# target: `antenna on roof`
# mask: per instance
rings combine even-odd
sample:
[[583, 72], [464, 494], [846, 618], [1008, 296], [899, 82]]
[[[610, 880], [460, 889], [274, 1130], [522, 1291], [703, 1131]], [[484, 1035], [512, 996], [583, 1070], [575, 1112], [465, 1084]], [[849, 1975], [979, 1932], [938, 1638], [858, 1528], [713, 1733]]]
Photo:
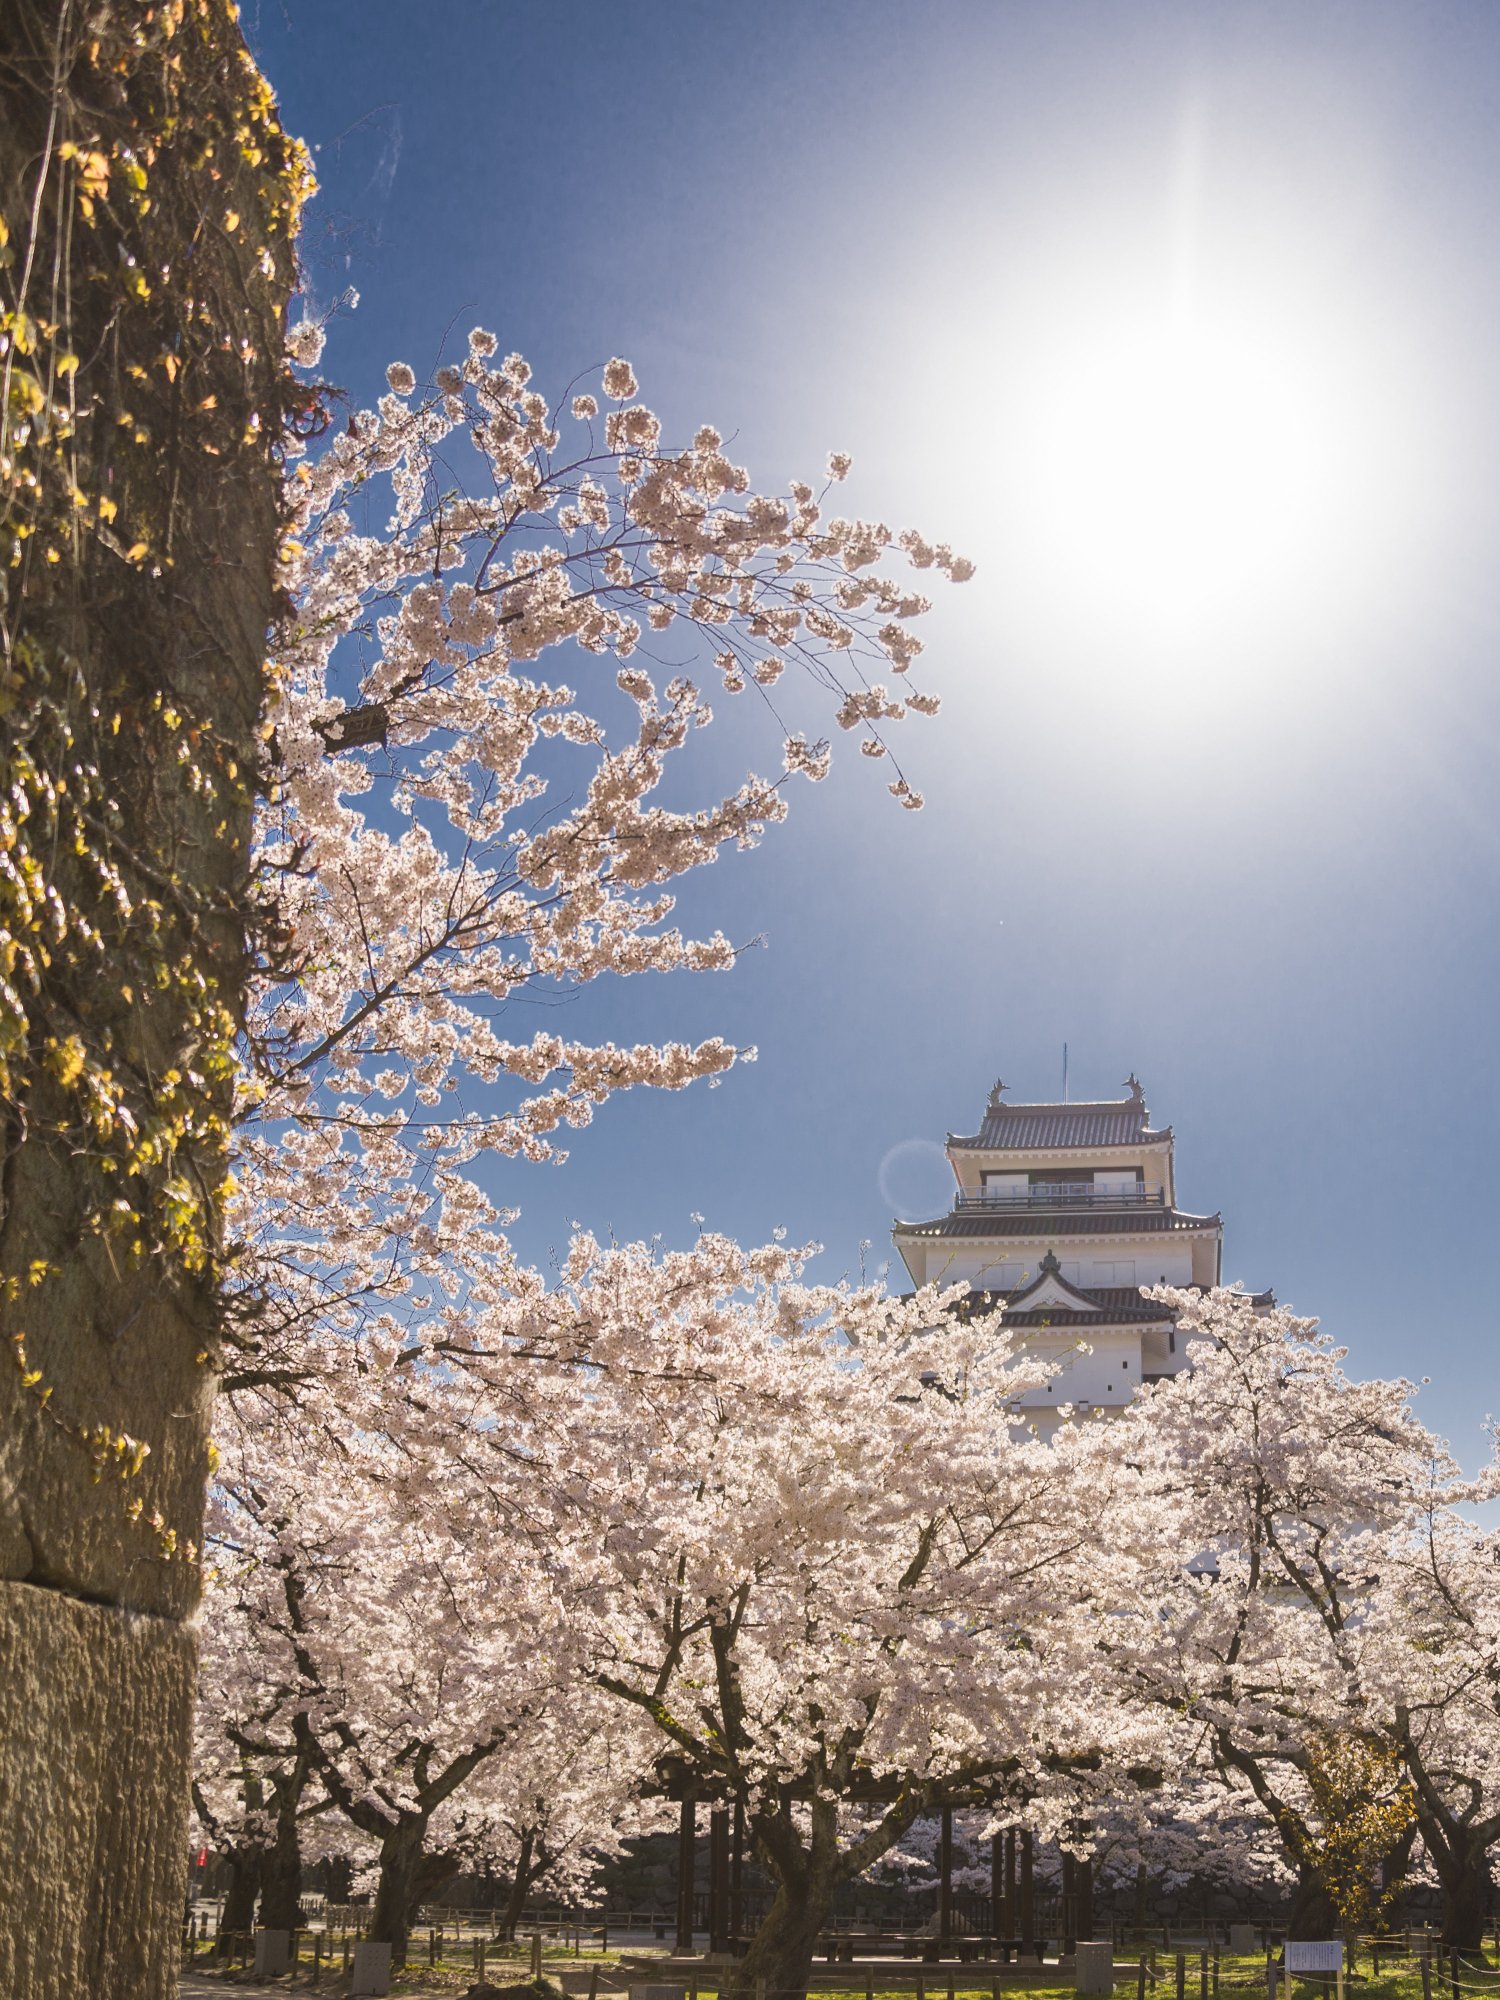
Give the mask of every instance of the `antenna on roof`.
[[1063, 1045], [1062, 1076], [1062, 1099], [1064, 1103], [1068, 1103], [1068, 1045], [1066, 1040]]

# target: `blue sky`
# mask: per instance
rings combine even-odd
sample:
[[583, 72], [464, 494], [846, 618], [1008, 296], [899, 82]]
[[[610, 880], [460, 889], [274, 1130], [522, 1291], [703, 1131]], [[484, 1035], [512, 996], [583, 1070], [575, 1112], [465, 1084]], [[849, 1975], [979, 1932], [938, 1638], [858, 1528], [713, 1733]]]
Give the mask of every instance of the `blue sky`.
[[[629, 982], [610, 999], [615, 1036], [728, 1034], [762, 1053], [717, 1090], [613, 1101], [560, 1170], [516, 1169], [520, 1242], [541, 1255], [570, 1225], [684, 1240], [694, 1212], [748, 1240], [778, 1225], [826, 1244], [829, 1272], [885, 1259], [890, 1213], [942, 1202], [918, 1141], [972, 1128], [997, 1073], [1023, 1098], [1056, 1095], [1066, 1039], [1073, 1096], [1115, 1095], [1132, 1068], [1177, 1136], [1180, 1198], [1227, 1218], [1226, 1270], [1324, 1318], [1362, 1371], [1432, 1376], [1422, 1408], [1473, 1464], [1496, 1393], [1493, 1216], [1500, 1195], [1498, 582], [1500, 11], [1484, 5], [1201, 6], [664, 0], [247, 0], [245, 27], [324, 183], [304, 241], [310, 284], [323, 303], [352, 283], [362, 304], [333, 330], [324, 371], [368, 400], [393, 356], [430, 368], [446, 330], [483, 322], [531, 359], [545, 390], [620, 352], [674, 432], [713, 420], [762, 483], [818, 472], [830, 447], [854, 453], [849, 506], [953, 541], [981, 567], [928, 621], [927, 677], [946, 705], [901, 744], [924, 814], [895, 811], [875, 770], [849, 755], [758, 854], [712, 868], [683, 897], [691, 920], [765, 942], [724, 979]], [[773, 748], [748, 713], [727, 717], [714, 757], [734, 775]]]

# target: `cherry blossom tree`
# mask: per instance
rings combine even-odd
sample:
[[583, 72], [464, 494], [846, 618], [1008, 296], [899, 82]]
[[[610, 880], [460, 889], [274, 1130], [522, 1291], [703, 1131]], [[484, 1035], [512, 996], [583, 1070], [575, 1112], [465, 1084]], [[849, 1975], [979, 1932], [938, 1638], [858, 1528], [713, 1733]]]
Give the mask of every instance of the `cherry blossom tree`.
[[[378, 1848], [379, 1878], [371, 1934], [390, 1940], [401, 1963], [414, 1910], [460, 1865], [458, 1857], [428, 1844], [433, 1819], [532, 1713], [542, 1713], [551, 1688], [529, 1661], [524, 1591], [511, 1592], [508, 1613], [478, 1607], [479, 1558], [448, 1535], [441, 1509], [424, 1521], [391, 1513], [381, 1492], [398, 1470], [394, 1434], [404, 1392], [386, 1373], [383, 1388], [350, 1407], [346, 1394], [312, 1423], [305, 1408], [292, 1418], [259, 1392], [260, 1422], [243, 1421], [217, 1477], [212, 1523], [215, 1558], [233, 1586], [227, 1607], [253, 1687], [221, 1700], [232, 1714], [224, 1730], [236, 1747], [267, 1759], [289, 1736], [298, 1781], [315, 1781], [344, 1818]], [[486, 1551], [482, 1571], [486, 1584], [496, 1584], [496, 1551]], [[378, 1349], [360, 1359], [366, 1378], [381, 1365]], [[257, 1725], [231, 1718], [248, 1707], [259, 1709]]]
[[[1469, 1493], [1442, 1445], [1413, 1415], [1410, 1383], [1351, 1380], [1342, 1355], [1311, 1321], [1259, 1308], [1233, 1290], [1204, 1294], [1158, 1289], [1191, 1345], [1192, 1365], [1178, 1378], [1145, 1391], [1124, 1419], [1120, 1438], [1136, 1489], [1117, 1577], [1128, 1588], [1108, 1633], [1113, 1660], [1132, 1696], [1165, 1707], [1201, 1728], [1203, 1753], [1226, 1783], [1247, 1787], [1275, 1824], [1299, 1877], [1293, 1929], [1326, 1931], [1337, 1923], [1329, 1892], [1329, 1831], [1318, 1797], [1330, 1745], [1352, 1744], [1388, 1773], [1370, 1812], [1397, 1786], [1392, 1759], [1404, 1761], [1422, 1798], [1420, 1736], [1433, 1744], [1443, 1776], [1429, 1787], [1432, 1859], [1445, 1886], [1445, 1938], [1472, 1946], [1485, 1851], [1498, 1828], [1479, 1807], [1496, 1740], [1481, 1703], [1469, 1709], [1466, 1728], [1448, 1729], [1443, 1697], [1411, 1707], [1411, 1689], [1435, 1685], [1424, 1656], [1433, 1639], [1414, 1622], [1417, 1601], [1463, 1628], [1462, 1595], [1418, 1583], [1443, 1574], [1438, 1549], [1463, 1544], [1451, 1503]], [[1402, 1838], [1393, 1796], [1385, 1816], [1393, 1848]], [[1471, 1686], [1459, 1669], [1446, 1692]], [[1447, 1759], [1462, 1742], [1463, 1772]]]
[[[239, 1134], [239, 1259], [215, 1531], [219, 1557], [276, 1690], [231, 1700], [235, 1749], [279, 1770], [269, 1729], [290, 1724], [296, 1759], [383, 1855], [376, 1927], [400, 1946], [422, 1882], [427, 1832], [484, 1762], [513, 1740], [521, 1680], [497, 1619], [464, 1622], [474, 1572], [423, 1494], [395, 1547], [369, 1544], [371, 1496], [410, 1467], [408, 1431], [461, 1435], [437, 1377], [414, 1359], [442, 1355], [478, 1318], [536, 1300], [547, 1281], [515, 1260], [485, 1180], [487, 1158], [559, 1159], [558, 1130], [583, 1125], [615, 1089], [715, 1079], [744, 1052], [721, 1042], [619, 1046], [503, 1032], [513, 1003], [640, 971], [727, 969], [735, 952], [722, 934], [693, 940], [672, 925], [671, 881], [785, 817], [788, 780], [825, 774], [829, 751], [787, 717], [820, 694], [877, 761], [904, 715], [936, 713], [936, 698], [910, 686], [924, 597], [875, 568], [898, 541], [883, 524], [826, 517], [811, 486], [757, 495], [710, 427], [670, 450], [621, 359], [563, 413], [530, 389], [530, 368], [481, 330], [422, 396], [409, 368], [392, 366], [388, 396], [294, 466], [259, 846], [264, 954], [248, 1031]], [[782, 771], [685, 810], [656, 797], [712, 710], [681, 672], [659, 687], [642, 661], [677, 630], [708, 641], [725, 698], [751, 690], [780, 738]], [[970, 566], [910, 532], [899, 540], [908, 563], [962, 580]], [[569, 647], [588, 694], [526, 671], [553, 647]], [[316, 365], [322, 331], [304, 324], [291, 337], [293, 359]], [[554, 1837], [536, 1818], [519, 1838], [535, 1857]], [[889, 789], [909, 809], [922, 801], [898, 769]], [[534, 1677], [525, 1706], [534, 1722], [547, 1692]], [[256, 1736], [243, 1727], [248, 1699], [260, 1699]], [[295, 1419], [263, 1391], [294, 1397]]]
[[[912, 685], [922, 644], [912, 629], [928, 600], [880, 566], [886, 556], [961, 581], [971, 566], [914, 533], [824, 514], [824, 498], [799, 482], [784, 497], [754, 492], [710, 426], [670, 449], [623, 359], [604, 367], [600, 389], [552, 406], [530, 385], [530, 367], [481, 330], [422, 395], [409, 367], [391, 367], [391, 392], [295, 466], [267, 762], [271, 796], [259, 822], [266, 952], [250, 1031], [240, 1144], [242, 1282], [236, 1335], [247, 1357], [227, 1378], [300, 1380], [310, 1328], [352, 1328], [361, 1310], [425, 1310], [444, 1297], [503, 1297], [519, 1279], [503, 1241], [504, 1213], [485, 1194], [487, 1160], [561, 1158], [558, 1134], [586, 1124], [614, 1090], [716, 1079], [746, 1052], [720, 1040], [628, 1046], [505, 1030], [516, 1003], [643, 971], [728, 969], [736, 949], [721, 933], [689, 938], [673, 922], [672, 880], [758, 839], [785, 815], [792, 776], [822, 777], [830, 752], [795, 717], [823, 700], [870, 758], [888, 761], [895, 724], [937, 712], [938, 698]], [[724, 700], [746, 695], [770, 724], [782, 768], [689, 808], [662, 803], [663, 789], [714, 711], [686, 674], [653, 672], [662, 647], [703, 643]], [[583, 690], [532, 670], [542, 653], [562, 647]], [[305, 324], [293, 332], [293, 354], [314, 364], [322, 332]], [[897, 769], [888, 788], [907, 809], [922, 799]]]
[[1445, 1459], [1439, 1454], [1415, 1497], [1408, 1531], [1387, 1546], [1369, 1619], [1371, 1631], [1360, 1660], [1362, 1692], [1382, 1722], [1382, 1738], [1400, 1756], [1410, 1781], [1412, 1814], [1429, 1864], [1442, 1890], [1444, 1940], [1471, 1949], [1480, 1947], [1491, 1898], [1490, 1853], [1500, 1838], [1500, 1623], [1496, 1614], [1496, 1579], [1500, 1572], [1500, 1538], [1465, 1509], [1496, 1492], [1495, 1469], [1474, 1482], [1452, 1481]]
[[[568, 1670], [652, 1728], [658, 1783], [675, 1794], [741, 1802], [756, 1854], [777, 1885], [774, 1905], [734, 1976], [734, 1991], [804, 1992], [815, 1944], [839, 1884], [863, 1874], [925, 1811], [988, 1798], [1026, 1775], [1093, 1755], [1112, 1723], [1088, 1699], [1094, 1632], [1085, 1605], [1092, 1568], [1092, 1512], [1109, 1471], [1091, 1433], [1065, 1434], [1051, 1446], [1012, 1440], [1016, 1395], [1040, 1376], [1016, 1360], [998, 1319], [955, 1325], [935, 1292], [897, 1303], [873, 1289], [807, 1285], [801, 1256], [774, 1244], [752, 1253], [708, 1234], [686, 1253], [603, 1245], [581, 1234], [554, 1286], [488, 1314], [446, 1350], [449, 1365], [485, 1387], [493, 1410], [467, 1453], [477, 1472], [471, 1539], [526, 1538], [554, 1593], [553, 1642]], [[481, 1492], [484, 1454], [494, 1459], [488, 1504]], [[524, 1495], [509, 1474], [517, 1458], [528, 1466]]]

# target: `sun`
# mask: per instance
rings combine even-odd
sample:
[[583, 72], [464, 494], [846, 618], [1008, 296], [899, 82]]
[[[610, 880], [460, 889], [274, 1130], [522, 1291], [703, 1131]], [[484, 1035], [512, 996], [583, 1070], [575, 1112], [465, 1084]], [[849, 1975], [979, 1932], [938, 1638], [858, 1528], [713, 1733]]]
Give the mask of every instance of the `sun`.
[[1298, 588], [1327, 540], [1337, 487], [1337, 465], [1315, 365], [1271, 338], [1182, 316], [1156, 323], [1117, 326], [1082, 340], [1041, 373], [1034, 400], [1036, 497], [1055, 554], [1079, 590], [1170, 633], [1228, 615], [1263, 592]]

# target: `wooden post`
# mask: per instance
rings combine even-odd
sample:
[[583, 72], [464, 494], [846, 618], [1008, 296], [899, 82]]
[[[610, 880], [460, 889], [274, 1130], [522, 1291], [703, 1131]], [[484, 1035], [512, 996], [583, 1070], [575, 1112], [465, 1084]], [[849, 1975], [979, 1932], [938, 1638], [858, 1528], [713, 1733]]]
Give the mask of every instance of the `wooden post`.
[[1185, 2000], [1185, 1978], [1186, 1956], [1184, 1952], [1178, 1952], [1175, 1957], [1175, 1986], [1176, 2000]]
[[533, 1980], [539, 1980], [542, 1975], [542, 1938], [540, 1928], [533, 1932], [531, 1943], [531, 1976]]
[[681, 1801], [679, 1834], [677, 1900], [676, 1949], [679, 1953], [688, 1954], [692, 1952], [694, 1940], [694, 1908], [696, 1839], [695, 1802], [690, 1796]]
[[1209, 1954], [1206, 1948], [1200, 1950], [1199, 1983], [1200, 2000], [1209, 2000]]
[[1267, 2000], [1277, 2000], [1277, 1974], [1273, 1951], [1268, 1946], [1266, 1962], [1266, 1978]]
[[1076, 1915], [1077, 1893], [1077, 1864], [1074, 1856], [1065, 1847], [1061, 1856], [1061, 1929], [1062, 1933], [1061, 1950], [1064, 1955], [1071, 1954], [1076, 1946], [1077, 1932]]
[[1087, 1855], [1078, 1860], [1076, 1874], [1076, 1885], [1075, 1940], [1080, 1939], [1087, 1941], [1094, 1939], [1093, 1874], [1092, 1857]]
[[952, 1806], [944, 1806], [941, 1811], [939, 1849], [939, 1922], [938, 1939], [940, 1952], [945, 1954], [952, 1932]]
[[1016, 1938], [1016, 1832], [1012, 1827], [1005, 1834], [1004, 1918], [1003, 1935], [1008, 1941]]
[[995, 1942], [1007, 1933], [1004, 1924], [1004, 1853], [1005, 1835], [996, 1830], [991, 1839], [990, 1874], [991, 1933]]
[[591, 1966], [590, 1973], [587, 2000], [597, 2000], [597, 1992], [599, 1973], [599, 1967], [597, 1961]]
[[1431, 1964], [1430, 1955], [1424, 1939], [1424, 1947], [1419, 1956], [1423, 1995], [1423, 2000], [1432, 2000], [1431, 1979]]
[[710, 1814], [709, 1925], [709, 1948], [711, 1953], [719, 1954], [728, 1951], [729, 1921], [730, 1831], [728, 1808], [714, 1805]]
[[1147, 1962], [1143, 1953], [1139, 1960], [1137, 1978], [1137, 2000], [1146, 2000], [1148, 1975]]
[[1022, 1955], [1036, 1952], [1034, 1885], [1034, 1838], [1030, 1828], [1021, 1830], [1020, 1839], [1018, 1910], [1020, 1950]]
[[1452, 2000], [1461, 2000], [1460, 1985], [1460, 1965], [1458, 1949], [1454, 1948], [1450, 1953], [1450, 1973], [1452, 1993]]

